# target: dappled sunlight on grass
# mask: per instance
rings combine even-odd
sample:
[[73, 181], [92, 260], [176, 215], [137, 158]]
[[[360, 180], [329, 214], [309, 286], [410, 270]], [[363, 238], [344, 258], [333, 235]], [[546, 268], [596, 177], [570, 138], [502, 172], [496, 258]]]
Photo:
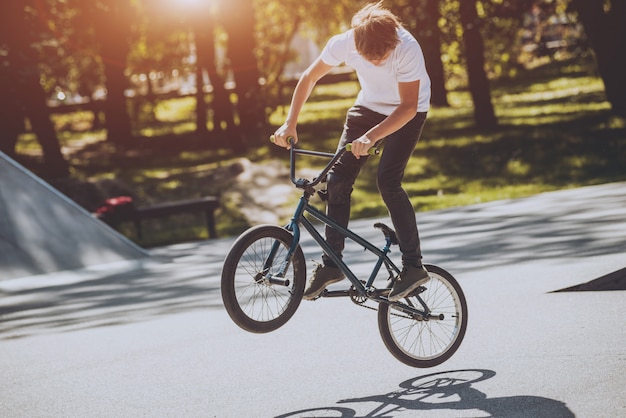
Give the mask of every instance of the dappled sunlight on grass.
[[606, 101], [605, 103], [584, 104], [576, 103], [548, 105], [540, 109], [532, 108], [512, 108], [511, 110], [501, 109], [498, 112], [499, 119], [502, 124], [519, 125], [546, 125], [568, 121], [574, 121], [580, 118], [582, 113], [593, 114], [598, 111], [611, 109], [609, 105]]
[[567, 78], [561, 78], [543, 83], [532, 84], [527, 91], [510, 94], [502, 94], [495, 99], [502, 105], [515, 104], [529, 105], [548, 102], [560, 99], [572, 100], [576, 100], [579, 95], [599, 94], [603, 95], [603, 84], [601, 80], [597, 78], [587, 77], [582, 77], [574, 80]]
[[144, 177], [156, 179], [166, 179], [171, 176], [170, 175], [171, 170], [169, 169], [164, 169], [158, 170], [152, 169], [150, 170], [142, 170], [141, 175]]
[[354, 99], [358, 93], [360, 88], [357, 81], [346, 81], [332, 84], [318, 84], [312, 93], [310, 98], [309, 103], [322, 101], [325, 102], [345, 98], [350, 98]]
[[600, 122], [597, 127], [598, 130], [624, 130], [626, 127], [626, 118], [619, 117], [615, 116], [611, 116], [605, 120]]
[[[493, 100], [500, 127], [487, 131], [479, 131], [474, 127], [471, 100], [467, 92], [449, 94], [451, 108], [431, 109], [422, 139], [409, 163], [405, 177], [405, 187], [417, 212], [496, 200], [522, 197], [542, 192], [606, 182], [626, 180], [626, 135], [624, 119], [610, 115], [610, 105], [605, 101], [602, 80], [591, 77], [560, 77], [549, 80], [536, 80], [532, 83], [501, 87], [494, 92]], [[362, 175], [366, 180], [356, 186], [364, 189], [353, 206], [353, 212], [360, 214], [376, 212], [372, 203], [379, 199], [371, 181], [375, 177], [374, 165], [364, 167]]]
[[340, 99], [329, 102], [312, 102], [305, 104], [299, 119], [299, 124], [303, 124], [314, 123], [325, 120], [329, 120], [336, 121], [338, 114], [345, 114], [354, 102], [354, 98], [350, 98], [346, 99]]
[[196, 105], [196, 100], [192, 97], [175, 99], [164, 101], [160, 101], [155, 107], [155, 116], [157, 120], [162, 122], [179, 121], [194, 117], [194, 113]]
[[174, 135], [178, 135], [195, 132], [196, 126], [194, 122], [187, 122], [185, 123], [180, 123], [173, 125], [166, 125], [151, 127], [146, 127], [139, 130], [139, 135], [146, 137], [155, 137], [174, 134]]
[[480, 143], [492, 142], [498, 138], [493, 135], [477, 135], [460, 136], [451, 138], [447, 137], [440, 137], [433, 139], [424, 138], [417, 147], [423, 149], [443, 147], [465, 147], [471, 144]]
[[506, 171], [512, 176], [526, 177], [530, 173], [532, 168], [530, 164], [521, 160], [517, 159], [512, 159], [507, 162]]
[[40, 153], [40, 145], [37, 140], [36, 134], [28, 132], [30, 133], [24, 133], [19, 136], [17, 151], [24, 154], [29, 154], [33, 152]]

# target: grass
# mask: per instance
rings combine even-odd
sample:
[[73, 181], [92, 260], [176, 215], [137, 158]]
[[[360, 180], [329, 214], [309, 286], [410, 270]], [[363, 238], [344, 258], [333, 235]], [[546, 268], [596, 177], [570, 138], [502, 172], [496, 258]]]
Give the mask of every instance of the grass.
[[[522, 197], [548, 191], [626, 180], [626, 121], [612, 115], [604, 96], [602, 81], [578, 63], [561, 63], [535, 69], [516, 79], [494, 81], [491, 95], [500, 126], [491, 130], [479, 130], [474, 127], [471, 97], [466, 90], [449, 92], [450, 108], [432, 108], [422, 137], [407, 167], [405, 185], [417, 212], [497, 200]], [[63, 130], [60, 137], [71, 159], [74, 177], [83, 180], [114, 179], [128, 186], [142, 202], [148, 203], [223, 193], [228, 186], [218, 184], [213, 177], [215, 170], [242, 156], [259, 163], [278, 158], [286, 162], [285, 154], [261, 138], [258, 147], [246, 155], [235, 155], [226, 149], [216, 149], [189, 134], [193, 129], [190, 99], [176, 99], [155, 105], [156, 121], [136, 128], [143, 135], [131, 149], [122, 154], [116, 153], [103, 140], [103, 132]], [[346, 113], [358, 91], [358, 84], [352, 81], [317, 86], [298, 123], [301, 145], [311, 149], [330, 151], [335, 149]], [[353, 219], [383, 216], [387, 213], [376, 189], [376, 165], [374, 157], [364, 169], [355, 186], [352, 214]], [[148, 246], [184, 240], [207, 238], [200, 219], [191, 219], [184, 225], [178, 220], [164, 221], [151, 227], [151, 236], [140, 244]], [[218, 234], [235, 236], [249, 225], [236, 208], [236, 202], [224, 202], [224, 206], [217, 214]], [[19, 153], [37, 153], [37, 145], [32, 135], [24, 135], [19, 144]], [[57, 126], [81, 125], [82, 119], [75, 115], [55, 116]], [[286, 109], [282, 106], [271, 115], [270, 124], [275, 127], [282, 123]], [[323, 164], [318, 159], [302, 160], [302, 166]], [[146, 137], [152, 133], [167, 134], [163, 136]], [[132, 231], [124, 231], [133, 239]]]

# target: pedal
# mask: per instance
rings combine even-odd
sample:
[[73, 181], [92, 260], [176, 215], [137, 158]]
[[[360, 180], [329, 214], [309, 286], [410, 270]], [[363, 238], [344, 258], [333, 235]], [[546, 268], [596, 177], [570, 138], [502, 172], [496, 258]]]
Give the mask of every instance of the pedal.
[[383, 297], [381, 296], [387, 297], [389, 294], [391, 290], [391, 288], [384, 288], [382, 289], [374, 289], [371, 291], [369, 293], [371, 297]]
[[411, 293], [406, 297], [416, 296], [422, 293], [427, 290], [427, 288], [423, 286], [419, 286], [419, 287], [415, 289], [412, 293]]
[[328, 298], [337, 297], [350, 297], [351, 295], [351, 291], [350, 289], [342, 290], [331, 290], [325, 289], [320, 295], [319, 297], [324, 297]]

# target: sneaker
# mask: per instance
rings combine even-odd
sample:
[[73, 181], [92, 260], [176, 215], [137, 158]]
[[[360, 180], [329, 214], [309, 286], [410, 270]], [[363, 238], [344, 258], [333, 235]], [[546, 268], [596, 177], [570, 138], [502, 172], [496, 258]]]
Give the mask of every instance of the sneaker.
[[413, 266], [404, 266], [404, 267], [399, 277], [396, 281], [388, 297], [388, 301], [395, 302], [406, 297], [417, 288], [428, 281], [430, 277], [426, 269], [421, 266], [417, 267]]
[[323, 265], [317, 265], [303, 295], [303, 299], [308, 300], [315, 300], [325, 289], [328, 285], [341, 281], [345, 277], [341, 270], [336, 267], [331, 267]]

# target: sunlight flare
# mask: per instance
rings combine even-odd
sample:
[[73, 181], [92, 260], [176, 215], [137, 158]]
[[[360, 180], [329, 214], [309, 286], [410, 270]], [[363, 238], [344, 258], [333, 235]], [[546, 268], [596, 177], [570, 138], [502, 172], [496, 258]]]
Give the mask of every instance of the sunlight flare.
[[203, 4], [208, 2], [210, 0], [177, 0], [175, 3], [180, 6], [186, 8], [194, 8], [203, 5]]

